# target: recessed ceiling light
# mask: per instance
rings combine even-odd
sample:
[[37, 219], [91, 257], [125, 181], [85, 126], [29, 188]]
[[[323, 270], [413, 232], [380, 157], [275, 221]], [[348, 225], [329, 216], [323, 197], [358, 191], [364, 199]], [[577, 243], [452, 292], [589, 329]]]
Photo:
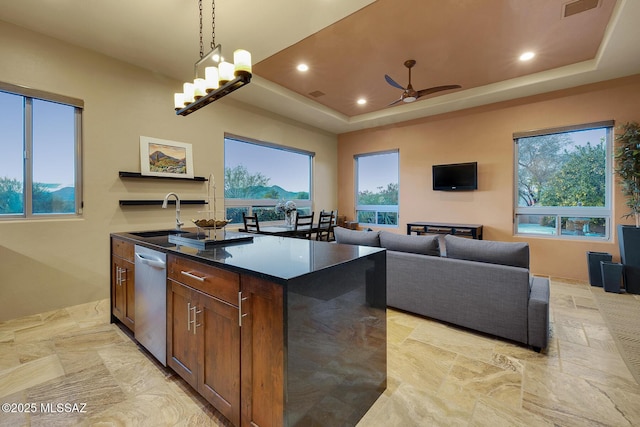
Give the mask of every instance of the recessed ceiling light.
[[528, 52], [526, 52], [520, 55], [519, 60], [522, 61], [528, 61], [535, 57], [535, 53], [530, 51]]
[[367, 102], [367, 100], [363, 98], [361, 98], [357, 100], [357, 104], [362, 105], [366, 104]]
[[307, 64], [302, 63], [298, 65], [297, 68], [298, 71], [304, 72], [308, 71], [309, 68]]

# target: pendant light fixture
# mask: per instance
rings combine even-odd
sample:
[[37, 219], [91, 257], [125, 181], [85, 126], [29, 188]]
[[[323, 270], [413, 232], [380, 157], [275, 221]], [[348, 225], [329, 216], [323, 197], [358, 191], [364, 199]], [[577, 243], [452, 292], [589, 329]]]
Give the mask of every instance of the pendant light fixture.
[[183, 92], [174, 94], [174, 107], [177, 115], [185, 116], [236, 90], [250, 82], [252, 76], [251, 55], [248, 51], [240, 49], [234, 51], [233, 64], [223, 60], [221, 45], [215, 45], [215, 0], [212, 0], [212, 32], [211, 51], [205, 55], [203, 45], [203, 15], [202, 0], [198, 0], [199, 8], [199, 26], [200, 58], [194, 65], [195, 81], [183, 83]]

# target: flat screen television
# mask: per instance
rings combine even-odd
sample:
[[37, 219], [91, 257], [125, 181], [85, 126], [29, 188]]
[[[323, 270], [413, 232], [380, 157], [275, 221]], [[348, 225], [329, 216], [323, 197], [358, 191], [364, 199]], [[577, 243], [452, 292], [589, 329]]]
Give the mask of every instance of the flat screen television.
[[460, 191], [477, 190], [477, 162], [471, 162], [467, 163], [432, 165], [433, 190], [446, 191]]

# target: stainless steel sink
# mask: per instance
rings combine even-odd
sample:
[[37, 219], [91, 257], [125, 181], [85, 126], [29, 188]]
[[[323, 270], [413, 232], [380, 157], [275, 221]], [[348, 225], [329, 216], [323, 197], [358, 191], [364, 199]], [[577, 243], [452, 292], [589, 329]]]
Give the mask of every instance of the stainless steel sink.
[[128, 233], [130, 234], [139, 237], [145, 238], [158, 237], [166, 236], [171, 235], [178, 235], [188, 233], [187, 231], [172, 229], [170, 230], [158, 230], [154, 231], [132, 232]]

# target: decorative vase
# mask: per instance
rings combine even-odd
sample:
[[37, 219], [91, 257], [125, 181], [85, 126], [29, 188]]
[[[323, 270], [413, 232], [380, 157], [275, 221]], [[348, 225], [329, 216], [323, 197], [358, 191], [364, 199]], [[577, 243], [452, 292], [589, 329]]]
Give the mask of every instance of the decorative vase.
[[640, 294], [640, 228], [630, 225], [618, 225], [618, 236], [621, 259], [624, 269], [624, 274], [627, 293]]
[[610, 253], [600, 252], [596, 252], [588, 251], [587, 254], [588, 272], [589, 282], [591, 286], [603, 287], [602, 277], [601, 270], [601, 261], [612, 262], [612, 256]]
[[295, 211], [289, 211], [285, 213], [285, 225], [288, 227], [293, 227], [294, 223], [294, 215]]
[[603, 287], [606, 292], [621, 293], [624, 266], [619, 263], [610, 262], [606, 261], [601, 261], [601, 272]]

